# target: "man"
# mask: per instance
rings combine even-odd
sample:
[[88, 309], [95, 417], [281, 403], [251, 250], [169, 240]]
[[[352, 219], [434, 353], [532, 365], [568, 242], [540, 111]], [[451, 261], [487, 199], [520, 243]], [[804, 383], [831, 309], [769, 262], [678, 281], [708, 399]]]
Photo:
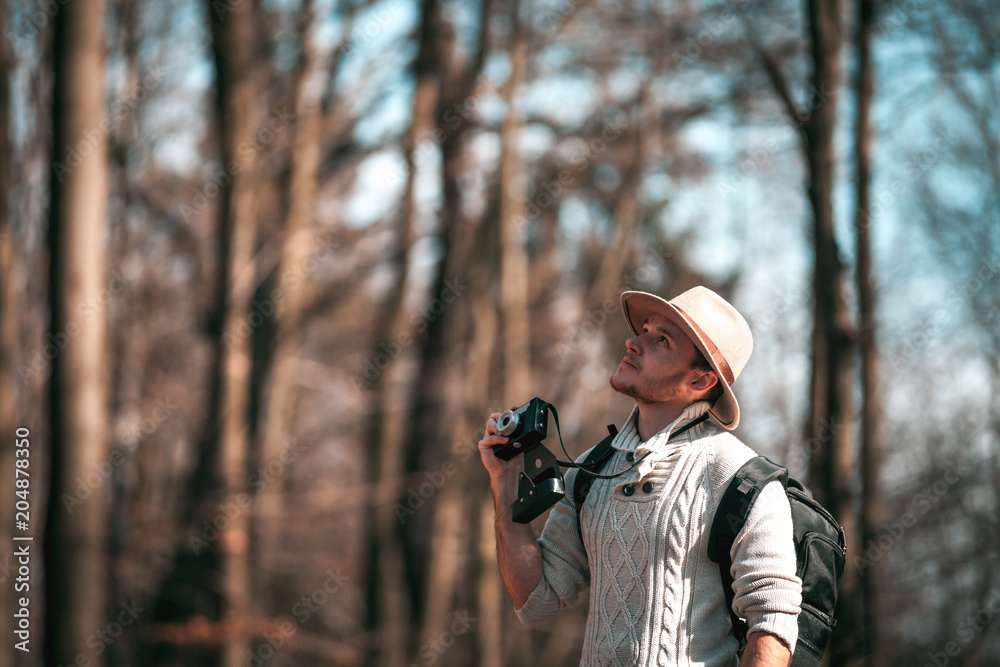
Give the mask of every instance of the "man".
[[[626, 292], [621, 295], [622, 310], [635, 336], [626, 341], [626, 353], [611, 379], [611, 388], [636, 400], [635, 408], [613, 441], [613, 455], [600, 472], [605, 475], [635, 467], [614, 479], [596, 479], [578, 514], [570, 493], [553, 508], [538, 540], [530, 526], [511, 521], [511, 504], [516, 498], [521, 456], [507, 462], [496, 458], [491, 448], [508, 440], [497, 431], [498, 412], [491, 415], [479, 447], [494, 495], [499, 565], [503, 579], [522, 622], [536, 623], [575, 603], [580, 589], [590, 585], [590, 606], [581, 665], [697, 665], [735, 667], [738, 644], [733, 634], [718, 565], [708, 560], [708, 534], [721, 496], [739, 467], [756, 454], [729, 432], [739, 424], [739, 407], [731, 388], [750, 356], [753, 338], [745, 319], [727, 302], [705, 287], [695, 287], [670, 301], [642, 292]], [[797, 577], [790, 508], [780, 482], [772, 482], [761, 492], [731, 550], [735, 612], [748, 621], [749, 632], [740, 667], [787, 666], [796, 641], [802, 582]], [[566, 490], [572, 489], [580, 472], [572, 468], [566, 475]]]

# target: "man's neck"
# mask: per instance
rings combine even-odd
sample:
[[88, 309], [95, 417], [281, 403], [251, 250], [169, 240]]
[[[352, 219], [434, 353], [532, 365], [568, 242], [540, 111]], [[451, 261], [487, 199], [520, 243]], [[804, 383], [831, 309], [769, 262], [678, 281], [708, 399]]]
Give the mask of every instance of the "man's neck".
[[637, 429], [641, 441], [645, 442], [675, 421], [691, 404], [661, 403], [650, 403], [638, 402]]

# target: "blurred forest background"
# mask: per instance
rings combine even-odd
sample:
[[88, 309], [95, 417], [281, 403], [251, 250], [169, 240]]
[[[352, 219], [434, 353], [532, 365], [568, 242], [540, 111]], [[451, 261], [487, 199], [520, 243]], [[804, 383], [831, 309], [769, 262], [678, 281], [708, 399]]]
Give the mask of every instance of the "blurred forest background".
[[[830, 665], [1000, 665], [1000, 114], [1000, 11], [989, 0], [658, 0], [300, 0], [7, 0], [0, 23], [0, 416], [0, 666], [577, 665], [587, 603], [538, 628], [518, 624], [497, 572], [489, 484], [475, 448], [488, 413], [540, 396], [558, 406], [570, 454], [580, 454], [629, 413], [630, 404], [606, 386], [627, 338], [617, 295], [629, 287], [671, 296], [698, 283], [720, 291], [746, 315], [755, 334], [755, 353], [735, 388], [745, 415], [737, 435], [805, 480], [847, 529], [849, 553]], [[31, 653], [13, 649], [17, 605], [15, 535], [30, 535]], [[17, 429], [29, 430], [29, 486], [16, 486]], [[28, 529], [15, 528], [15, 502], [31, 503]]]

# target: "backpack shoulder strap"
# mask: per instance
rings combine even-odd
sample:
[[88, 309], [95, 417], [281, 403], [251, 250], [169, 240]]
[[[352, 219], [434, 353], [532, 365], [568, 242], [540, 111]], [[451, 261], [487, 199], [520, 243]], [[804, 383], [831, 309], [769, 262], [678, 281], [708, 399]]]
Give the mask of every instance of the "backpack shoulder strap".
[[714, 562], [720, 562], [720, 558], [728, 555], [736, 536], [743, 527], [750, 510], [757, 497], [767, 484], [778, 479], [787, 487], [788, 470], [763, 456], [756, 456], [745, 463], [736, 473], [723, 495], [719, 505], [710, 531], [708, 551], [709, 558]]
[[749, 512], [758, 496], [767, 484], [778, 479], [787, 488], [788, 473], [786, 469], [761, 455], [749, 460], [737, 471], [722, 497], [710, 530], [708, 552], [709, 559], [719, 564], [723, 587], [735, 635], [742, 648], [748, 629], [746, 623], [737, 616], [732, 606], [734, 598], [731, 555], [731, 549], [737, 535], [744, 526]]
[[[596, 473], [606, 464], [613, 454], [612, 443], [618, 431], [615, 425], [611, 424], [607, 426], [609, 435], [591, 450], [580, 466], [588, 471]], [[583, 475], [584, 479], [580, 479], [581, 475], [577, 473], [573, 487], [573, 500], [578, 522], [582, 506], [589, 492], [594, 478], [590, 475]]]

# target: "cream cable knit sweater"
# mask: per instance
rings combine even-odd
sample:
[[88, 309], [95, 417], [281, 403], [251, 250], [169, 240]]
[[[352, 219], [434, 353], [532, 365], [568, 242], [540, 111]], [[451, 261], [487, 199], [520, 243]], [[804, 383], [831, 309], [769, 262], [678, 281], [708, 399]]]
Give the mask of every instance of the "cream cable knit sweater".
[[[616, 451], [601, 473], [623, 470], [648, 452], [652, 452], [634, 471], [612, 480], [595, 480], [581, 513], [583, 545], [571, 496], [576, 470], [571, 468], [566, 477], [567, 497], [552, 509], [539, 541], [543, 557], [543, 579], [517, 614], [524, 623], [536, 623], [575, 603], [579, 590], [590, 584], [590, 609], [580, 666], [677, 666], [731, 667], [737, 664], [735, 639], [726, 607], [718, 565], [707, 558], [707, 543], [711, 522], [722, 494], [738, 468], [756, 454], [732, 435], [711, 422], [701, 423], [668, 443], [670, 432], [707, 412], [708, 402], [691, 404], [675, 422], [643, 444], [639, 439], [635, 409], [613, 442]], [[802, 582], [797, 578], [790, 509], [780, 481], [766, 485], [732, 548], [735, 610], [748, 621], [750, 633], [765, 631], [784, 639], [794, 650]]]

